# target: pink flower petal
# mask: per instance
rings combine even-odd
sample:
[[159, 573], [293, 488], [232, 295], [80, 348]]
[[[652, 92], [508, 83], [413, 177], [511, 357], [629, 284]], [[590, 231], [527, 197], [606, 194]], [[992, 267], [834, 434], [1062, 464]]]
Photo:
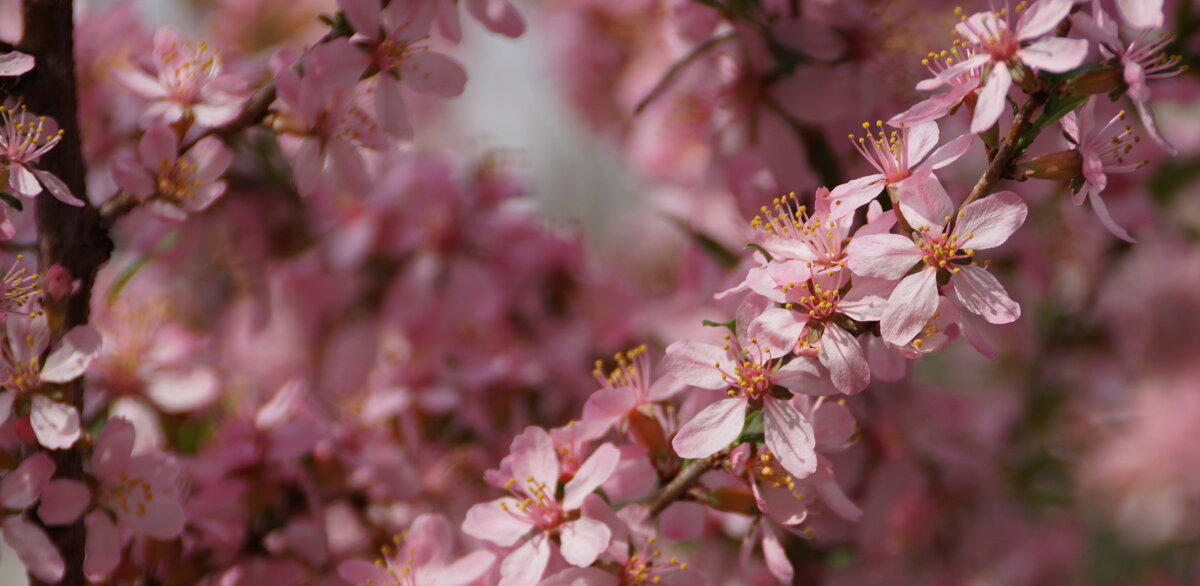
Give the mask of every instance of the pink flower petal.
[[827, 395], [837, 393], [837, 389], [832, 385], [828, 373], [815, 358], [801, 357], [794, 358], [786, 364], [778, 368], [772, 375], [772, 383], [782, 386], [792, 392], [808, 395]]
[[784, 352], [789, 352], [798, 344], [799, 338], [804, 331], [808, 320], [807, 315], [789, 309], [777, 308], [766, 309], [751, 325], [750, 330], [751, 336], [763, 340], [772, 348], [777, 348]]
[[563, 524], [560, 528], [561, 544], [560, 550], [563, 557], [568, 563], [580, 567], [590, 566], [604, 550], [608, 548], [611, 537], [611, 531], [609, 527], [600, 521], [586, 517], [582, 517], [576, 521]]
[[813, 424], [816, 444], [817, 448], [824, 452], [832, 452], [842, 450], [853, 435], [857, 426], [855, 419], [848, 408], [840, 402], [825, 401], [813, 414]]
[[960, 247], [964, 249], [989, 249], [1002, 245], [1022, 225], [1027, 215], [1027, 206], [1015, 192], [1003, 191], [975, 201], [962, 208], [953, 233], [958, 236]]
[[1131, 27], [1139, 29], [1153, 29], [1163, 27], [1164, 21], [1163, 8], [1164, 4], [1163, 0], [1117, 0], [1118, 8], [1123, 18]]
[[905, 277], [898, 285], [889, 298], [887, 307], [880, 321], [881, 333], [885, 341], [900, 346], [908, 344], [923, 328], [936, 311], [938, 299], [936, 280], [937, 269], [927, 267], [918, 273]]
[[35, 59], [31, 56], [17, 51], [13, 51], [8, 53], [0, 54], [0, 76], [18, 76], [31, 70], [35, 64]]
[[722, 450], [736, 440], [743, 428], [747, 403], [744, 398], [726, 398], [711, 404], [682, 426], [672, 441], [672, 445], [678, 455], [684, 458], [704, 458]]
[[816, 489], [821, 497], [821, 501], [837, 515], [843, 519], [853, 522], [857, 522], [862, 518], [863, 512], [855, 503], [851, 501], [839, 485], [833, 481], [828, 481], [817, 484]]
[[504, 508], [515, 509], [519, 502], [509, 496], [489, 502], [476, 504], [469, 509], [462, 525], [462, 531], [468, 535], [491, 542], [503, 547], [510, 547], [533, 528], [531, 525], [516, 518]]
[[53, 526], [66, 525], [72, 523], [86, 511], [91, 501], [91, 494], [87, 486], [77, 481], [66, 479], [55, 479], [48, 483], [41, 493], [41, 502], [38, 509], [38, 516], [46, 525]]
[[72, 406], [52, 400], [40, 394], [33, 396], [30, 417], [30, 422], [34, 432], [40, 444], [48, 449], [66, 449], [72, 446], [78, 439], [80, 435], [80, 422], [79, 413]]
[[797, 526], [806, 519], [808, 511], [804, 501], [799, 498], [783, 484], [772, 485], [765, 482], [761, 483], [754, 481], [751, 485], [752, 491], [759, 509], [777, 523], [789, 527]]
[[877, 234], [853, 238], [846, 249], [848, 266], [852, 272], [858, 275], [888, 279], [897, 279], [903, 277], [923, 256], [921, 250], [910, 238], [897, 234]]
[[1011, 75], [1006, 65], [1002, 63], [996, 63], [992, 68], [987, 81], [979, 94], [974, 115], [970, 127], [970, 131], [975, 134], [980, 134], [995, 125], [1006, 107], [1008, 90], [1011, 86]]
[[384, 131], [396, 139], [407, 140], [412, 138], [413, 130], [403, 98], [399, 88], [399, 82], [389, 76], [381, 75], [377, 77], [375, 89], [375, 106], [377, 118]]
[[[497, 556], [490, 551], [476, 551], [444, 567], [424, 568], [419, 572], [419, 577], [422, 583], [438, 584], [448, 586], [465, 586], [476, 583], [487, 574], [494, 564]], [[385, 580], [379, 584], [386, 584]]]
[[764, 423], [765, 441], [767, 446], [787, 471], [797, 478], [803, 478], [813, 473], [817, 466], [817, 457], [815, 451], [815, 438], [811, 422], [788, 401], [767, 397], [764, 401]]
[[371, 40], [378, 40], [381, 35], [381, 24], [380, 15], [383, 8], [380, 0], [338, 0], [338, 3], [354, 30]]
[[927, 122], [906, 127], [904, 142], [908, 164], [910, 168], [915, 167], [930, 153], [937, 144], [940, 135], [938, 125], [933, 122]]
[[33, 172], [44, 187], [58, 200], [68, 205], [79, 207], [85, 205], [83, 201], [74, 196], [67, 185], [55, 175], [47, 171], [41, 170], [33, 170]]
[[591, 494], [611, 476], [620, 460], [620, 451], [610, 443], [605, 443], [598, 447], [593, 453], [580, 467], [573, 478], [565, 486], [561, 506], [564, 511], [579, 509], [587, 495]]
[[836, 220], [851, 215], [860, 207], [878, 196], [886, 185], [886, 178], [880, 174], [874, 174], [859, 178], [838, 186], [831, 190], [829, 196], [831, 208], [829, 219]]
[[118, 187], [129, 192], [140, 200], [144, 200], [155, 193], [156, 189], [155, 178], [150, 175], [139, 161], [135, 160], [132, 155], [125, 153], [114, 158], [110, 168], [114, 181]]
[[581, 568], [572, 567], [557, 573], [540, 582], [539, 586], [621, 586], [621, 579], [613, 574], [593, 567]]
[[704, 505], [696, 502], [686, 501], [677, 501], [667, 506], [659, 516], [660, 529], [666, 539], [675, 540], [688, 540], [698, 538], [703, 531], [707, 516], [707, 511]]
[[138, 154], [143, 165], [150, 170], [168, 169], [174, 166], [177, 157], [178, 143], [175, 132], [171, 127], [164, 124], [155, 124], [146, 130], [138, 144]]
[[1015, 31], [1019, 40], [1027, 41], [1049, 33], [1065, 18], [1070, 11], [1073, 4], [1073, 0], [1038, 0], [1026, 9], [1021, 15]]
[[1089, 44], [1085, 39], [1071, 39], [1059, 37], [1052, 37], [1040, 40], [1029, 46], [1019, 50], [1018, 55], [1022, 62], [1033, 68], [1053, 73], [1061, 73], [1069, 71], [1081, 65], [1087, 56]]
[[65, 571], [65, 563], [55, 546], [41, 528], [16, 516], [5, 519], [2, 526], [4, 540], [16, 553], [30, 574], [42, 581], [53, 583], [61, 581]]
[[983, 317], [990, 323], [999, 324], [1009, 323], [1016, 320], [1020, 315], [1020, 306], [1011, 299], [999, 281], [985, 269], [971, 265], [956, 267], [960, 269], [952, 275], [950, 283], [952, 287], [951, 296], [965, 309]]
[[898, 183], [894, 187], [901, 212], [911, 227], [917, 230], [928, 229], [936, 232], [941, 230], [950, 215], [954, 213], [954, 205], [945, 189], [929, 167], [922, 167], [912, 176]]
[[869, 336], [867, 343], [867, 354], [873, 377], [881, 381], [892, 382], [900, 380], [904, 375], [907, 369], [907, 359], [888, 345], [881, 337]]
[[19, 511], [29, 507], [37, 501], [42, 490], [48, 484], [56, 469], [55, 462], [44, 452], [40, 452], [25, 459], [13, 470], [0, 479], [0, 505], [7, 509]]
[[391, 577], [385, 568], [377, 566], [373, 563], [363, 560], [354, 559], [343, 562], [338, 565], [338, 575], [343, 579], [353, 584], [387, 584], [391, 581]]
[[26, 197], [34, 197], [38, 195], [42, 192], [42, 187], [37, 178], [31, 170], [22, 164], [13, 163], [8, 166], [10, 187], [16, 195]]
[[93, 359], [101, 351], [102, 339], [99, 331], [90, 326], [76, 326], [64, 335], [58, 348], [51, 352], [47, 358], [40, 375], [41, 379], [48, 382], [63, 383], [73, 380], [81, 376]]
[[185, 413], [201, 409], [213, 403], [220, 395], [220, 382], [213, 370], [206, 368], [197, 368], [190, 371], [178, 373], [172, 372], [157, 373], [146, 382], [145, 395], [162, 411], [173, 414]]
[[673, 343], [666, 348], [663, 368], [681, 382], [704, 389], [721, 390], [729, 386], [716, 365], [718, 363], [729, 363], [730, 359], [727, 352], [720, 347], [710, 344], [690, 340]]
[[122, 543], [117, 528], [105, 512], [97, 510], [89, 514], [85, 519], [86, 532], [87, 536], [85, 547], [84, 573], [90, 580], [99, 581], [106, 577], [116, 569], [120, 562]]
[[512, 469], [519, 486], [524, 486], [530, 479], [548, 486], [557, 486], [559, 471], [557, 456], [552, 439], [545, 429], [535, 426], [529, 426], [523, 433], [514, 438], [510, 450], [512, 457]]
[[1125, 229], [1118, 225], [1112, 217], [1103, 201], [1093, 190], [1089, 195], [1088, 199], [1092, 206], [1097, 216], [1108, 231], [1119, 238], [1128, 242], [1136, 242]]
[[862, 390], [868, 385], [870, 378], [870, 370], [861, 346], [856, 338], [844, 329], [831, 323], [827, 323], [820, 342], [819, 351], [820, 360], [829, 370], [835, 387], [844, 394], [853, 394]]
[[770, 527], [764, 524], [760, 527], [764, 533], [762, 544], [764, 557], [769, 571], [781, 584], [793, 584], [794, 569], [778, 537]]
[[441, 97], [453, 97], [462, 94], [467, 80], [466, 73], [457, 61], [443, 54], [431, 51], [426, 51], [413, 54], [405, 58], [402, 66], [401, 77], [413, 90]]
[[537, 533], [515, 550], [507, 555], [502, 562], [500, 568], [501, 579], [498, 586], [533, 586], [537, 584], [544, 573], [550, 557], [551, 551], [548, 537], [543, 533]]
[[938, 148], [929, 158], [924, 164], [933, 169], [940, 169], [956, 161], [970, 149], [974, 142], [975, 134], [968, 133], [960, 136]]

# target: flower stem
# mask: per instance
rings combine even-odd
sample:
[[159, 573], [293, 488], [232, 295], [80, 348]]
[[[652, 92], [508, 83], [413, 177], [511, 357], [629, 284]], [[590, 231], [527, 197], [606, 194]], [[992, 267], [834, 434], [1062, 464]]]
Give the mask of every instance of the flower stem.
[[649, 510], [652, 516], [656, 516], [663, 512], [670, 504], [681, 499], [692, 486], [697, 482], [703, 474], [719, 466], [728, 454], [728, 450], [723, 450], [703, 459], [695, 461], [679, 472], [662, 490], [649, 505]]

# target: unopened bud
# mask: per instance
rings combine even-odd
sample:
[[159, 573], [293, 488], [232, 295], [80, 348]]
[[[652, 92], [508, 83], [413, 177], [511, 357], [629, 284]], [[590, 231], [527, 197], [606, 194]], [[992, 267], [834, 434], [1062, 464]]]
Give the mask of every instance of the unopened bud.
[[1029, 176], [1042, 179], [1057, 180], [1070, 180], [1082, 174], [1082, 157], [1077, 150], [1064, 150], [1041, 155], [1018, 165], [1027, 171]]
[[709, 494], [709, 501], [712, 507], [720, 511], [728, 512], [746, 515], [756, 515], [758, 511], [758, 506], [752, 494], [748, 488], [738, 487], [725, 487], [713, 490]]
[[73, 282], [72, 277], [68, 270], [56, 263], [49, 268], [43, 278], [44, 290], [52, 298], [62, 298], [67, 296], [74, 292], [79, 286], [79, 282]]

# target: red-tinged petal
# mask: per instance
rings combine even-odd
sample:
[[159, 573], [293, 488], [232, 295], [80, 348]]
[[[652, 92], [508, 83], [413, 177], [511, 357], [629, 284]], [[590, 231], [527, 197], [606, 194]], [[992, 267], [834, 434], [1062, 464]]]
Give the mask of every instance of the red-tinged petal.
[[85, 549], [84, 572], [87, 577], [94, 581], [100, 581], [113, 572], [119, 564], [122, 545], [119, 533], [115, 525], [105, 512], [97, 510], [92, 512], [85, 518], [85, 522], [87, 535]]
[[1125, 229], [1118, 225], [1112, 218], [1103, 200], [1093, 191], [1089, 193], [1088, 199], [1101, 222], [1109, 232], [1121, 239], [1131, 243], [1136, 242]]
[[888, 279], [900, 279], [924, 256], [918, 246], [910, 238], [897, 234], [878, 234], [853, 238], [846, 249], [848, 266], [852, 272], [858, 275]]
[[1036, 69], [1053, 73], [1063, 73], [1080, 66], [1087, 57], [1089, 42], [1083, 39], [1071, 39], [1060, 37], [1053, 37], [1040, 40], [1029, 46], [1018, 51], [1019, 58], [1027, 65]]
[[919, 230], [926, 229], [936, 232], [941, 230], [954, 210], [954, 205], [945, 189], [929, 167], [922, 167], [914, 174], [893, 186], [902, 215], [913, 229]]
[[882, 336], [885, 341], [900, 346], [905, 345], [917, 335], [936, 311], [938, 300], [938, 294], [936, 280], [937, 269], [927, 267], [918, 273], [905, 277], [897, 286], [889, 298], [887, 307], [882, 316], [880, 323]]
[[32, 399], [32, 409], [30, 415], [30, 423], [39, 443], [43, 446], [50, 449], [66, 449], [71, 447], [79, 438], [81, 432], [79, 413], [70, 405], [58, 402], [41, 395], [35, 395]]
[[886, 185], [886, 178], [880, 174], [875, 174], [856, 179], [836, 187], [829, 192], [830, 208], [829, 220], [836, 220], [852, 214], [860, 207], [877, 197]]
[[1003, 191], [975, 201], [962, 208], [954, 232], [958, 237], [959, 245], [961, 249], [989, 249], [1002, 245], [1022, 225], [1026, 218], [1028, 210], [1026, 205], [1016, 193], [1009, 191]]
[[593, 453], [580, 467], [573, 478], [566, 484], [561, 504], [563, 511], [569, 511], [577, 509], [581, 506], [585, 498], [608, 480], [616, 468], [620, 460], [620, 451], [610, 443], [605, 443], [597, 448]]
[[1038, 0], [1026, 9], [1021, 15], [1015, 31], [1019, 40], [1026, 41], [1042, 36], [1051, 32], [1069, 13], [1073, 4], [1073, 0]]
[[18, 76], [31, 70], [35, 64], [35, 59], [31, 56], [17, 51], [13, 51], [8, 53], [0, 54], [0, 76]]
[[7, 509], [14, 510], [22, 510], [29, 507], [37, 501], [42, 490], [48, 484], [56, 469], [54, 462], [45, 452], [40, 452], [26, 459], [15, 469], [5, 475], [0, 481], [0, 505]]
[[788, 401], [767, 397], [764, 401], [764, 431], [766, 445], [788, 472], [797, 478], [803, 478], [813, 473], [817, 466], [817, 457], [815, 451], [815, 438], [811, 422]]
[[42, 581], [53, 583], [61, 581], [65, 571], [65, 563], [56, 547], [43, 530], [34, 524], [14, 516], [3, 521], [3, 535], [5, 543], [14, 550], [30, 574]]
[[540, 580], [544, 573], [550, 557], [551, 551], [548, 537], [544, 534], [538, 533], [515, 550], [508, 554], [502, 562], [500, 568], [501, 579], [498, 586], [535, 586]]
[[1010, 298], [1000, 282], [985, 269], [971, 265], [956, 267], [960, 269], [952, 275], [950, 282], [952, 288], [951, 295], [961, 306], [969, 311], [985, 318], [989, 323], [998, 324], [1010, 323], [1020, 317], [1020, 306]]
[[870, 370], [861, 346], [856, 337], [830, 322], [826, 326], [820, 342], [819, 353], [820, 360], [828, 369], [835, 387], [844, 394], [854, 394], [865, 388], [870, 381]]
[[48, 382], [65, 383], [81, 376], [93, 359], [101, 351], [102, 339], [99, 331], [90, 326], [77, 326], [64, 335], [59, 346], [47, 358], [40, 375], [41, 379]]
[[1163, 8], [1164, 0], [1116, 0], [1119, 10], [1123, 18], [1131, 27], [1139, 29], [1149, 29], [1162, 28], [1164, 21]]
[[556, 487], [559, 475], [559, 468], [557, 456], [552, 439], [545, 429], [535, 426], [529, 426], [523, 433], [515, 437], [510, 448], [513, 474], [517, 480], [517, 488], [524, 487], [531, 477], [535, 482]]
[[586, 517], [582, 517], [576, 521], [567, 523], [560, 527], [561, 543], [560, 551], [563, 557], [568, 563], [580, 567], [590, 566], [604, 550], [608, 548], [611, 537], [611, 531], [609, 527], [600, 521]]
[[1007, 95], [1012, 82], [1010, 73], [1006, 65], [1002, 63], [996, 63], [992, 68], [987, 81], [979, 94], [974, 115], [970, 127], [970, 133], [979, 134], [994, 126], [999, 119], [1006, 106]]
[[453, 97], [462, 94], [467, 80], [467, 76], [461, 65], [455, 59], [440, 53], [428, 51], [413, 54], [405, 58], [400, 72], [402, 80], [417, 92], [431, 94], [440, 97]]
[[705, 343], [690, 340], [673, 343], [666, 349], [663, 364], [664, 369], [681, 382], [700, 388], [715, 390], [725, 389], [729, 386], [716, 365], [731, 362], [728, 353], [720, 347]]
[[462, 531], [468, 535], [497, 544], [502, 547], [510, 547], [534, 527], [530, 524], [514, 517], [506, 508], [514, 511], [519, 503], [516, 499], [505, 497], [493, 501], [476, 504], [469, 509], [462, 525]]
[[41, 502], [38, 509], [38, 516], [47, 526], [59, 526], [71, 524], [86, 511], [91, 501], [91, 494], [87, 486], [77, 481], [65, 479], [56, 479], [49, 482], [41, 492]]
[[705, 458], [723, 449], [736, 440], [743, 429], [747, 402], [744, 398], [726, 398], [711, 404], [682, 426], [672, 441], [672, 445], [678, 455], [684, 458]]

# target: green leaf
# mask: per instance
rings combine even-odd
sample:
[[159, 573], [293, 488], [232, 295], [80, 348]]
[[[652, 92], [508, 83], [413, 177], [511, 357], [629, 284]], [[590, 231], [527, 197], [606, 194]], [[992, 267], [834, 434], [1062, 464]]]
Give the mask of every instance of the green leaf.
[[755, 243], [749, 243], [745, 245], [744, 249], [749, 250], [755, 250], [762, 254], [766, 259], [769, 262], [773, 260], [773, 256], [767, 251], [759, 245]]
[[728, 329], [732, 333], [736, 333], [736, 319], [732, 319], [726, 322], [717, 322], [705, 319], [706, 320], [702, 320], [702, 325], [709, 327], [723, 327]]
[[0, 192], [0, 198], [11, 207], [19, 211], [23, 211], [23, 204], [20, 199], [7, 192]]

